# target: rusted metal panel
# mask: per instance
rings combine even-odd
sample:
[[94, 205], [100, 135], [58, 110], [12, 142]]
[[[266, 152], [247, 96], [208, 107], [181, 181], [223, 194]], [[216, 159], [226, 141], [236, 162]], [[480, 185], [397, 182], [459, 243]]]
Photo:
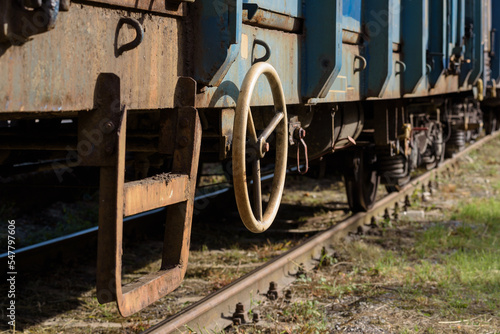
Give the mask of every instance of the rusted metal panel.
[[194, 2], [194, 0], [139, 0], [87, 0], [87, 2], [98, 3], [117, 6], [161, 13], [172, 15], [182, 16], [185, 12], [185, 6], [181, 5], [182, 2]]
[[[32, 40], [21, 46], [0, 45], [0, 112], [55, 112], [92, 109], [95, 105], [94, 96], [94, 87], [98, 75], [103, 72], [113, 72], [121, 77], [122, 99], [129, 109], [146, 109], [171, 108], [174, 104], [174, 93], [178, 75], [184, 71], [185, 66], [181, 56], [183, 49], [182, 31], [178, 18], [130, 13], [120, 10], [83, 5], [71, 7], [69, 12], [60, 13], [55, 29], [46, 33], [34, 36]], [[116, 29], [119, 21], [122, 16], [130, 16], [140, 20], [145, 31], [142, 44], [118, 57], [114, 54], [119, 46], [134, 40], [136, 31], [123, 26], [115, 42]]]
[[165, 174], [138, 181], [126, 183], [124, 187], [124, 216], [129, 216], [162, 207], [182, 202], [187, 200], [186, 195], [186, 189], [189, 183], [188, 175], [175, 175]]
[[296, 18], [286, 15], [269, 11], [263, 9], [257, 8], [253, 13], [249, 10], [243, 11], [243, 22], [246, 24], [258, 26], [267, 28], [276, 29], [288, 32], [300, 33], [302, 29], [303, 21], [302, 19]]
[[346, 44], [361, 44], [362, 42], [362, 35], [359, 33], [347, 30], [343, 30], [342, 33], [342, 42]]
[[293, 17], [302, 17], [303, 13], [303, 5], [301, 0], [287, 0], [283, 1], [267, 0], [261, 0], [257, 1], [253, 0], [243, 0], [244, 5], [250, 4], [252, 5], [258, 3], [258, 6], [267, 10], [278, 13], [282, 13], [285, 15]]

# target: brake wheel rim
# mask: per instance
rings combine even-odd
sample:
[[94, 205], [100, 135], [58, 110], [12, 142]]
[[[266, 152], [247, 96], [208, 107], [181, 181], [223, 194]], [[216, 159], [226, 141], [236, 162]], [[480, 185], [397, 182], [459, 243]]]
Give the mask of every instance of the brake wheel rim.
[[[246, 228], [255, 233], [265, 232], [271, 225], [277, 215], [283, 192], [286, 174], [286, 166], [288, 146], [288, 136], [286, 107], [284, 95], [280, 79], [275, 69], [269, 64], [261, 62], [253, 65], [244, 79], [237, 104], [233, 132], [233, 181], [237, 205], [240, 216]], [[271, 132], [276, 132], [276, 155], [274, 176], [268, 205], [262, 213], [262, 219], [257, 218], [252, 207], [248, 190], [248, 182], [246, 166], [247, 140], [247, 132], [249, 121], [251, 117], [250, 103], [258, 78], [264, 74], [269, 82], [273, 96], [275, 117], [283, 117]], [[260, 157], [257, 157], [259, 164], [253, 168], [259, 168], [258, 181], [260, 186]], [[256, 184], [252, 183], [253, 189], [257, 188]], [[260, 202], [263, 197], [260, 192]], [[258, 204], [254, 202], [254, 207]]]

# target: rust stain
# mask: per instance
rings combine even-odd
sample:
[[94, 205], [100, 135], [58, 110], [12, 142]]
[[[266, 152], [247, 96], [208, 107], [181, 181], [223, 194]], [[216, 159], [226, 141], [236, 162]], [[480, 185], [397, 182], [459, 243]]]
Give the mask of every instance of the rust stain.
[[[180, 65], [177, 63], [179, 48], [178, 22], [180, 18], [149, 15], [144, 17], [145, 39], [141, 45], [117, 58], [114, 53], [115, 31], [119, 18], [128, 13], [120, 10], [83, 5], [72, 6], [70, 11], [60, 16], [54, 30], [37, 36], [22, 46], [9, 47], [0, 58], [0, 72], [2, 76], [0, 83], [0, 112], [36, 111], [52, 112], [86, 110], [94, 108], [94, 90], [96, 79], [100, 73], [114, 73], [122, 79], [123, 101], [130, 109], [156, 109], [173, 107], [173, 98]], [[124, 27], [121, 32], [127, 42], [135, 37], [135, 32]], [[92, 22], [89, 21], [89, 17], [97, 18]]]

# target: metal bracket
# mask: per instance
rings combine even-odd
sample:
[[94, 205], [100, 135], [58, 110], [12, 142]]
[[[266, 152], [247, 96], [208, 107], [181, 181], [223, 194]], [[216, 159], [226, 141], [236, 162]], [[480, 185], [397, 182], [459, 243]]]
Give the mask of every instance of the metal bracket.
[[[201, 140], [201, 125], [197, 111], [194, 107], [175, 108], [171, 113], [174, 117], [166, 118], [176, 130], [169, 133], [173, 142], [173, 162], [172, 173], [157, 175], [153, 177], [129, 183], [124, 183], [126, 142], [126, 109], [120, 105], [120, 80], [115, 74], [100, 74], [96, 89], [96, 109], [89, 113], [82, 113], [79, 120], [80, 138], [84, 138], [85, 133], [91, 134], [95, 140], [101, 139], [101, 144], [93, 146], [91, 150], [86, 150], [84, 145], [79, 145], [79, 152], [85, 164], [100, 166], [100, 196], [97, 277], [97, 297], [100, 303], [116, 301], [121, 315], [128, 316], [137, 312], [177, 288], [183, 280], [187, 268], [197, 170]], [[161, 269], [157, 272], [149, 274], [130, 284], [122, 286], [122, 257], [123, 217], [158, 208], [168, 206]], [[103, 126], [108, 133], [101, 136]]]
[[[301, 127], [299, 127], [295, 129], [294, 134], [294, 141], [296, 141], [297, 145], [297, 170], [299, 174], [304, 175], [308, 172], [309, 168], [308, 154], [307, 145], [304, 140], [304, 139], [306, 135], [306, 131]], [[304, 153], [305, 161], [305, 165], [304, 169], [301, 169], [300, 158], [300, 150], [301, 146], [302, 146]]]
[[47, 0], [29, 1], [26, 0], [22, 1], [0, 1], [0, 23], [2, 27], [0, 30], [0, 42], [9, 42], [14, 45], [21, 45], [29, 41], [32, 36], [52, 30], [55, 26], [59, 11], [67, 10], [67, 1], [54, 0]]
[[[124, 52], [132, 50], [137, 47], [142, 43], [144, 36], [144, 29], [139, 21], [133, 18], [129, 17], [122, 17], [119, 21], [116, 29], [115, 38], [115, 56], [117, 57], [123, 54]], [[126, 24], [130, 26], [136, 30], [136, 36], [134, 40], [118, 47], [118, 41], [119, 35], [121, 28]]]

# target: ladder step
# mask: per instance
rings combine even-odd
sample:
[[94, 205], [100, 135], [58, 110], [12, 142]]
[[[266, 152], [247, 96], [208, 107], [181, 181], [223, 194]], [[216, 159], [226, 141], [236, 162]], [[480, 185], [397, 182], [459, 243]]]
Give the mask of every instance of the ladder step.
[[130, 182], [124, 184], [124, 217], [133, 215], [147, 211], [186, 201], [186, 191], [189, 184], [189, 176], [182, 174], [174, 174], [166, 173], [138, 181]]

